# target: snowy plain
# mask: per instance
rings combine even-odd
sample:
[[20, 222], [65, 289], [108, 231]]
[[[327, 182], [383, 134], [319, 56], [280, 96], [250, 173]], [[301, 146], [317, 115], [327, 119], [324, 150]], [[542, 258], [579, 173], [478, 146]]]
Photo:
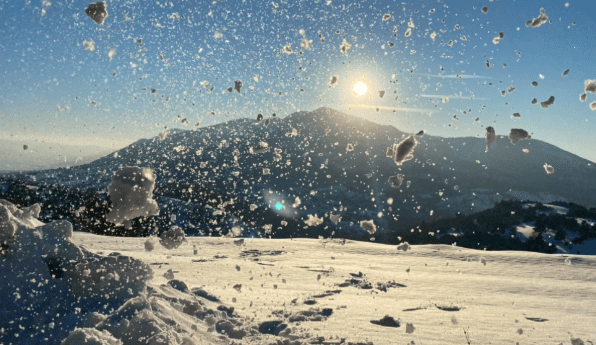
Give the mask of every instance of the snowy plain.
[[38, 204], [22, 209], [2, 199], [0, 203], [0, 289], [6, 297], [0, 307], [0, 344], [11, 344], [289, 344], [586, 344], [595, 342], [596, 306], [596, 258], [592, 256], [552, 255], [524, 252], [487, 252], [442, 245], [394, 246], [334, 239], [261, 239], [225, 237], [165, 238], [120, 238], [72, 231], [72, 225], [64, 220], [45, 224], [36, 219], [41, 210]]
[[[572, 338], [595, 343], [596, 305], [596, 258], [589, 256], [550, 255], [524, 252], [488, 252], [449, 246], [413, 246], [407, 251], [398, 250], [393, 246], [351, 241], [300, 239], [288, 240], [246, 239], [240, 247], [230, 238], [187, 238], [187, 242], [174, 251], [158, 246], [151, 252], [145, 250], [144, 239], [104, 237], [85, 233], [74, 233], [73, 242], [92, 250], [106, 254], [117, 252], [140, 259], [151, 265], [156, 275], [150, 284], [167, 284], [166, 272], [171, 269], [176, 279], [183, 281], [190, 287], [201, 287], [244, 316], [259, 322], [280, 320], [296, 329], [294, 333], [308, 339], [323, 336], [326, 343], [340, 343], [341, 339], [351, 342], [370, 342], [377, 344], [467, 344], [463, 329], [468, 332], [471, 344], [570, 344]], [[334, 313], [323, 321], [292, 323], [278, 313], [293, 314], [313, 308], [332, 308]], [[399, 328], [382, 327], [369, 321], [382, 319], [386, 314], [402, 322]], [[372, 289], [357, 288], [356, 282], [340, 287], [352, 279], [370, 282]], [[388, 286], [385, 293], [377, 288], [377, 282]], [[412, 333], [405, 332], [408, 322], [415, 326]], [[406, 287], [390, 287], [392, 281]], [[318, 299], [330, 291], [341, 291]], [[240, 291], [233, 287], [242, 284]], [[355, 278], [362, 271], [363, 278]]]

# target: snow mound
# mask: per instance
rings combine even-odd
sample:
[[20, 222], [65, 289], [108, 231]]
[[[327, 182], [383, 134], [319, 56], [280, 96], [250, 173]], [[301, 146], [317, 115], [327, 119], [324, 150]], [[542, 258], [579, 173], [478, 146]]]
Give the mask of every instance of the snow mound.
[[107, 331], [99, 331], [93, 328], [76, 328], [60, 345], [77, 345], [81, 344], [94, 345], [122, 345], [121, 341], [115, 338]]
[[[0, 291], [6, 292], [0, 307], [0, 337], [2, 343], [11, 344], [37, 343], [70, 345], [75, 344], [107, 345], [164, 344], [194, 345], [203, 344], [227, 344], [231, 338], [249, 342], [251, 337], [262, 336], [255, 330], [254, 323], [233, 313], [233, 309], [196, 293], [182, 281], [172, 280], [161, 286], [148, 285], [154, 274], [149, 265], [138, 259], [113, 253], [106, 256], [93, 253], [71, 241], [73, 230], [72, 224], [63, 220], [45, 224], [36, 219], [41, 209], [37, 204], [22, 209], [5, 200], [0, 200], [0, 237], [2, 241], [0, 255]], [[169, 230], [174, 235], [168, 238], [168, 243], [180, 243], [178, 235], [180, 228]]]
[[159, 215], [159, 208], [157, 202], [152, 199], [152, 194], [155, 187], [156, 176], [151, 168], [131, 167], [123, 167], [113, 176], [113, 180], [108, 190], [113, 205], [111, 210], [106, 216], [106, 220], [117, 225], [123, 224], [129, 229], [131, 225], [129, 221], [137, 217]]

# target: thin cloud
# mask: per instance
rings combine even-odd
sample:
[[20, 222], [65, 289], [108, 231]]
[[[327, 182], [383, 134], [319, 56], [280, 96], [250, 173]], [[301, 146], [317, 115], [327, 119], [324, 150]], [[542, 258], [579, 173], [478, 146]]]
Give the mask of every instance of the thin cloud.
[[449, 95], [433, 95], [421, 94], [420, 97], [431, 98], [437, 98], [444, 99], [442, 98], [454, 99], [473, 100], [488, 100], [485, 98], [477, 98], [472, 95], [473, 96], [469, 96]]
[[445, 79], [492, 79], [492, 77], [483, 76], [477, 75], [455, 74], [445, 75], [441, 75], [427, 74], [418, 73], [417, 75]]
[[347, 104], [342, 106], [344, 107], [357, 108], [362, 109], [387, 110], [391, 110], [407, 112], [432, 113], [436, 111], [432, 109], [416, 108], [411, 108], [395, 107], [379, 106], [367, 104]]

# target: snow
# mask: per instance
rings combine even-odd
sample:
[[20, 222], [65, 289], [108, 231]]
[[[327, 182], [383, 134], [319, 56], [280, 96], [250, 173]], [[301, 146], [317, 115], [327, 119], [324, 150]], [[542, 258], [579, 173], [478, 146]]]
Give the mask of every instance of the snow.
[[520, 140], [526, 139], [530, 139], [531, 137], [528, 132], [522, 129], [511, 129], [509, 136], [509, 138], [512, 144], [516, 145]]
[[[465, 329], [472, 343], [513, 343], [521, 341], [537, 343], [595, 342], [592, 326], [596, 321], [592, 306], [596, 301], [594, 256], [550, 255], [522, 252], [483, 252], [451, 246], [410, 246], [404, 243], [398, 247], [362, 242], [327, 240], [295, 239], [245, 239], [239, 244], [232, 238], [189, 238], [175, 249], [156, 248], [150, 252], [145, 249], [147, 239], [110, 237], [72, 231], [71, 223], [60, 221], [44, 224], [36, 220], [39, 207], [20, 209], [2, 200], [2, 235], [9, 229], [14, 235], [2, 246], [7, 250], [0, 257], [0, 291], [10, 291], [0, 309], [0, 340], [5, 343], [30, 343], [29, 339], [50, 344], [276, 344], [340, 343], [339, 336], [349, 342], [448, 344], [461, 344]], [[393, 327], [384, 327], [391, 319]]]
[[491, 145], [495, 142], [496, 138], [496, 136], [495, 131], [493, 127], [490, 126], [486, 128], [486, 152], [488, 152], [490, 148]]
[[130, 220], [143, 216], [159, 215], [159, 208], [157, 202], [152, 199], [152, 194], [155, 187], [155, 181], [156, 177], [152, 169], [148, 168], [130, 167], [126, 167], [120, 169], [113, 177], [112, 183], [108, 189], [110, 198], [112, 202], [112, 209], [106, 216], [106, 220], [117, 225], [124, 224], [128, 229], [130, 226]]
[[[527, 224], [521, 224], [523, 225], [516, 226], [516, 229], [518, 234], [518, 238], [519, 238], [524, 242], [528, 239], [536, 237], [538, 233], [535, 230], [534, 226]], [[520, 233], [523, 236], [519, 236]]]
[[387, 148], [386, 156], [393, 159], [398, 166], [402, 166], [405, 162], [414, 158], [414, 150], [418, 143], [414, 136], [409, 136], [399, 143]]
[[167, 231], [163, 232], [160, 236], [160, 244], [164, 247], [168, 249], [176, 249], [186, 240], [184, 231], [178, 226], [173, 226]]

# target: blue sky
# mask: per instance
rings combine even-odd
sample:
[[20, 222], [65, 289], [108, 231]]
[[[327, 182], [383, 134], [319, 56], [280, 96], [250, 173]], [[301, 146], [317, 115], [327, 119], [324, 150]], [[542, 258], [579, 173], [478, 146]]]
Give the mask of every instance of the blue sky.
[[[330, 1], [274, 1], [237, 1], [198, 2], [194, 1], [107, 1], [109, 15], [103, 25], [98, 25], [85, 15], [86, 1], [19, 2], [0, 0], [0, 44], [5, 60], [0, 87], [0, 138], [24, 141], [40, 140], [78, 146], [118, 148], [139, 138], [154, 136], [166, 127], [191, 128], [198, 122], [203, 126], [241, 117], [255, 117], [259, 112], [284, 116], [298, 110], [313, 110], [323, 105], [410, 131], [426, 130], [429, 134], [452, 137], [484, 135], [484, 127], [491, 125], [503, 136], [512, 128], [523, 128], [538, 138], [596, 162], [596, 114], [588, 106], [596, 100], [596, 94], [588, 94], [586, 103], [578, 101], [586, 79], [596, 79], [595, 55], [596, 3], [592, 1], [514, 1], [510, 0], [458, 1]], [[538, 28], [527, 28], [525, 22], [539, 16], [542, 7], [551, 20]], [[367, 83], [370, 92], [357, 98], [351, 91], [352, 85], [361, 79]], [[531, 99], [545, 100], [555, 95], [555, 103], [547, 109], [531, 104]], [[240, 93], [227, 91], [237, 79], [244, 83]], [[344, 38], [352, 46], [345, 55], [339, 50]], [[328, 84], [331, 75], [339, 76], [337, 86], [331, 89]], [[312, 40], [311, 49], [301, 48], [301, 39]], [[86, 50], [83, 41], [94, 41], [95, 51]], [[495, 45], [492, 40], [502, 32], [504, 37]], [[292, 54], [280, 53], [290, 43]], [[521, 113], [521, 119], [511, 119], [512, 113]], [[180, 119], [187, 118], [191, 125], [182, 125]], [[411, 36], [404, 35], [412, 21]], [[382, 99], [377, 96], [380, 89], [387, 93]], [[511, 85], [515, 91], [501, 95]], [[567, 68], [571, 70], [567, 77], [560, 76]], [[201, 86], [202, 81], [210, 82], [208, 88]], [[446, 104], [439, 97], [450, 96]]]

